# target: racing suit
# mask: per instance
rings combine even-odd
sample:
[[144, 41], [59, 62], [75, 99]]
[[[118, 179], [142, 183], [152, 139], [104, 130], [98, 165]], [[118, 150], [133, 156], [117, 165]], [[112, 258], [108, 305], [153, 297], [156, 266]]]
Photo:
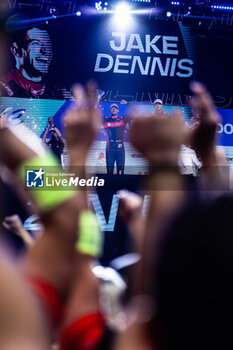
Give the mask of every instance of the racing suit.
[[123, 139], [126, 126], [128, 119], [126, 115], [125, 117], [116, 115], [117, 116], [112, 115], [108, 117], [104, 117], [104, 128], [107, 136], [106, 151], [107, 174], [113, 174], [115, 162], [117, 167], [117, 174], [124, 174], [125, 155], [125, 151]]

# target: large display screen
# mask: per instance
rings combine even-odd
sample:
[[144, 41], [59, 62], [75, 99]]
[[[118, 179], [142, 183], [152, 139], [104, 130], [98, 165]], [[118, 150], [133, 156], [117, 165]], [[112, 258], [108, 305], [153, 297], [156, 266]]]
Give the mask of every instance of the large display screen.
[[[91, 78], [97, 81], [99, 88], [100, 107], [105, 118], [110, 115], [109, 107], [113, 102], [119, 105], [119, 116], [124, 117], [128, 114], [128, 105], [120, 105], [122, 98], [144, 113], [154, 112], [153, 102], [157, 97], [163, 101], [165, 113], [170, 113], [174, 106], [183, 110], [188, 121], [192, 112], [187, 106], [187, 99], [190, 93], [189, 82], [194, 79], [204, 82], [212, 93], [223, 119], [218, 131], [220, 136], [219, 143], [224, 146], [230, 162], [232, 158], [231, 143], [232, 126], [231, 121], [232, 111], [223, 109], [232, 107], [231, 86], [233, 78], [232, 64], [233, 54], [224, 40], [199, 37], [193, 35], [190, 27], [184, 26], [181, 21], [160, 19], [154, 14], [133, 16], [125, 25], [109, 13], [100, 16], [85, 13], [81, 16], [66, 16], [52, 20], [38, 19], [19, 20], [14, 16], [7, 21], [9, 39], [5, 54], [9, 63], [0, 79], [0, 98], [1, 108], [11, 107], [10, 120], [16, 122], [22, 122], [32, 130], [40, 138], [49, 118], [53, 115], [55, 124], [63, 133], [61, 119], [63, 114], [72, 102], [71, 87], [76, 82], [84, 83]], [[129, 124], [119, 118], [119, 124], [104, 120], [96, 141], [89, 154], [89, 162], [97, 171], [106, 172], [109, 164], [109, 155], [106, 151], [107, 147], [111, 147], [111, 132], [121, 129], [117, 128], [111, 131], [110, 128], [122, 123], [122, 130], [114, 137], [122, 142], [118, 144], [119, 161], [124, 165], [124, 174], [144, 174], [148, 171], [146, 163], [139, 153], [130, 146], [128, 136]], [[67, 164], [66, 150], [63, 152], [63, 165]]]
[[106, 102], [118, 102], [122, 99], [132, 102], [139, 103], [143, 101], [151, 103], [157, 98], [161, 98], [166, 105], [185, 105], [189, 92], [189, 82], [194, 79], [204, 82], [210, 90], [219, 108], [231, 108], [232, 102], [231, 83], [233, 79], [232, 63], [233, 59], [233, 52], [229, 48], [229, 42], [217, 38], [194, 36], [190, 27], [184, 26], [181, 22], [174, 20], [161, 20], [154, 14], [132, 16], [125, 26], [111, 14], [107, 13], [101, 16], [85, 13], [81, 16], [69, 16], [47, 21], [40, 19], [23, 21], [9, 20], [7, 27], [9, 31], [9, 41], [5, 54], [9, 63], [0, 79], [0, 96], [52, 99], [70, 99], [70, 87], [76, 82], [84, 83], [89, 79], [95, 79], [103, 92], [102, 100]]

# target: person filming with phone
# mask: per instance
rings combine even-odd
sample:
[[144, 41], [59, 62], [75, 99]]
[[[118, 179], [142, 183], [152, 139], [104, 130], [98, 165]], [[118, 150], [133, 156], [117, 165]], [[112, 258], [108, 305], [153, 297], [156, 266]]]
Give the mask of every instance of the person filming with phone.
[[[50, 149], [55, 155], [61, 164], [62, 164], [62, 156], [65, 144], [64, 139], [59, 130], [54, 124], [53, 117], [49, 118], [48, 119], [47, 124], [42, 137], [42, 142], [47, 145]], [[47, 136], [49, 133], [49, 138], [47, 141]]]

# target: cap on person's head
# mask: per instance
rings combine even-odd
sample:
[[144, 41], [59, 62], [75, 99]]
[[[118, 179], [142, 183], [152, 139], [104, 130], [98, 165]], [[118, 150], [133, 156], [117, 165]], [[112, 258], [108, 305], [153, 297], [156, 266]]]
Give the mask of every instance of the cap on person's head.
[[53, 128], [50, 128], [49, 133], [53, 131], [55, 132], [55, 128], [51, 127]]
[[163, 105], [163, 101], [160, 99], [155, 99], [153, 103], [154, 104], [158, 103]]
[[116, 108], [119, 110], [119, 108], [117, 104], [111, 104], [110, 107], [110, 111], [111, 109], [111, 108], [115, 107]]

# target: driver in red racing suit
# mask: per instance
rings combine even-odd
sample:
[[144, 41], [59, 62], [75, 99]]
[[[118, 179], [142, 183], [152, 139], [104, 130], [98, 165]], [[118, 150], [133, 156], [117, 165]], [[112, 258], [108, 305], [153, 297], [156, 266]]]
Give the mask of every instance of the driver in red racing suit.
[[129, 121], [129, 116], [118, 116], [119, 108], [117, 104], [113, 104], [110, 106], [110, 110], [111, 116], [104, 116], [104, 129], [107, 135], [106, 152], [107, 174], [113, 174], [115, 162], [117, 167], [117, 174], [120, 175], [124, 174], [125, 154], [124, 142], [123, 139], [126, 125]]

